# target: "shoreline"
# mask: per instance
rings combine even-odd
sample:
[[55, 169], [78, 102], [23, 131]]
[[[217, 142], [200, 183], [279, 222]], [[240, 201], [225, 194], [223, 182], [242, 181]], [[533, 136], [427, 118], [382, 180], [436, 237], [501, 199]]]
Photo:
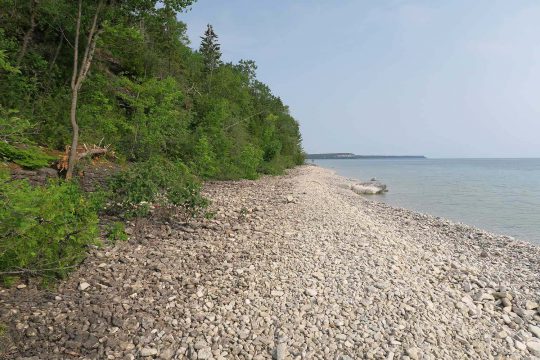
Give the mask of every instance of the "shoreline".
[[[524, 185], [525, 180], [517, 180], [513, 187], [508, 184], [510, 171], [504, 166], [512, 167], [512, 163], [498, 162], [514, 159], [427, 159], [431, 161], [430, 165], [417, 167], [414, 163], [404, 163], [398, 166], [398, 161], [391, 166], [385, 166], [379, 161], [365, 168], [333, 162], [320, 161], [313, 164], [336, 172], [340, 176], [355, 178], [361, 183], [371, 176], [378, 175], [384, 177], [390, 190], [386, 196], [376, 197], [374, 200], [386, 203], [391, 206], [403, 208], [477, 228], [495, 235], [503, 235], [540, 246], [540, 235], [535, 215], [540, 205], [540, 199], [534, 191], [534, 186], [528, 187]], [[454, 170], [458, 168], [464, 172], [474, 169], [462, 183]], [[487, 173], [477, 170], [486, 165], [488, 169]], [[497, 175], [493, 169], [499, 169], [501, 179], [497, 179]], [[482, 162], [477, 166], [470, 160], [478, 160]], [[401, 167], [405, 175], [399, 175]], [[528, 179], [525, 171], [522, 179]], [[452, 166], [451, 160], [458, 160]], [[437, 173], [438, 168], [444, 175]], [[537, 162], [531, 166], [538, 166]], [[490, 177], [496, 178], [493, 182]], [[432, 176], [431, 171], [436, 171]]]
[[[422, 216], [434, 221], [440, 221], [448, 224], [465, 228], [493, 238], [505, 238], [510, 242], [516, 242], [521, 243], [524, 245], [530, 245], [536, 248], [540, 248], [540, 244], [533, 241], [506, 234], [498, 233], [475, 225], [471, 225], [465, 222], [455, 220], [425, 212], [391, 204], [382, 200], [377, 199], [377, 196], [382, 194], [358, 194], [362, 199], [369, 202], [373, 202], [384, 205], [392, 209], [410, 212], [420, 216]], [[308, 164], [308, 166], [315, 166], [330, 172], [335, 176], [343, 179], [344, 183], [351, 184], [362, 183], [364, 180], [353, 178], [338, 174], [336, 170], [315, 164]]]
[[283, 176], [241, 181], [207, 183], [203, 193], [212, 200], [213, 219], [161, 222], [153, 220], [130, 228], [130, 240], [113, 247], [93, 250], [83, 265], [55, 289], [45, 292], [31, 283], [24, 288], [0, 289], [0, 322], [6, 324], [14, 346], [12, 356], [64, 358], [259, 359], [338, 359], [377, 358], [442, 359], [485, 358], [533, 359], [540, 356], [540, 246], [490, 233], [477, 228], [367, 199], [340, 185], [349, 181], [331, 170], [315, 166], [300, 166]]

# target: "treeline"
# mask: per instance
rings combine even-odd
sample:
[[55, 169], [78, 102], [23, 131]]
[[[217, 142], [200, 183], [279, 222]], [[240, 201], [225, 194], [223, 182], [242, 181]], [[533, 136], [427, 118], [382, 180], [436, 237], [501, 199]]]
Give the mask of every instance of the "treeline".
[[[2, 0], [0, 11], [0, 60], [1, 68], [0, 103], [3, 117], [22, 119], [30, 123], [31, 140], [38, 144], [61, 150], [72, 143], [73, 130], [70, 121], [74, 88], [77, 92], [75, 119], [80, 130], [79, 144], [111, 144], [118, 155], [129, 161], [141, 161], [157, 155], [186, 164], [201, 177], [222, 179], [253, 178], [258, 173], [279, 173], [284, 169], [302, 161], [298, 123], [290, 116], [287, 106], [256, 78], [256, 64], [248, 60], [235, 64], [222, 62], [217, 37], [210, 25], [204, 35], [200, 51], [190, 50], [185, 24], [177, 20], [177, 14], [192, 5], [190, 0], [154, 1], [150, 0], [117, 1], [29, 0]], [[77, 24], [79, 11], [81, 15], [79, 28]], [[73, 58], [77, 49], [78, 59]]]
[[[224, 179], [255, 178], [262, 174], [276, 174], [304, 161], [298, 124], [280, 99], [263, 83], [256, 79], [256, 63], [247, 59], [235, 64], [222, 62], [218, 38], [210, 24], [202, 37], [201, 49], [191, 50], [186, 33], [186, 25], [177, 19], [178, 13], [189, 10], [194, 0], [0, 0], [0, 158], [30, 168], [50, 163], [55, 158], [43, 152], [43, 148], [66, 152], [67, 164], [64, 174], [69, 180], [80, 165], [78, 150], [82, 144], [105, 146], [118, 162], [133, 165], [110, 182], [114, 188], [113, 199], [127, 213], [139, 215], [139, 206], [165, 196], [171, 204], [193, 206], [205, 203], [198, 196], [198, 179]], [[6, 194], [29, 202], [26, 209], [44, 204], [28, 200], [43, 193], [12, 181], [4, 174], [0, 179], [0, 202], [5, 211], [0, 212], [0, 236], [6, 235], [0, 244], [0, 270], [32, 263], [5, 265], [16, 253], [6, 240], [10, 236], [14, 244], [26, 235], [38, 243], [41, 237], [52, 234], [29, 235], [29, 229], [48, 223], [31, 220], [39, 216], [16, 207]], [[81, 207], [72, 185], [52, 184], [74, 204], [66, 206], [77, 225], [83, 223], [76, 213]], [[66, 231], [56, 250], [62, 251], [62, 242], [83, 237], [84, 232], [63, 224]], [[24, 233], [7, 225], [15, 215], [24, 224]]]

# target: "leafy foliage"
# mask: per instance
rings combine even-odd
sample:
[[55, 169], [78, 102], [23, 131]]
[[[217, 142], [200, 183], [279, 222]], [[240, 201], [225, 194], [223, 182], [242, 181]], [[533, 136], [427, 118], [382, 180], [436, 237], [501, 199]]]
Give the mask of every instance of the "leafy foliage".
[[124, 223], [116, 221], [106, 227], [106, 238], [113, 243], [117, 242], [118, 241], [127, 241], [128, 239], [128, 235], [126, 234], [125, 227]]
[[110, 186], [112, 197], [111, 210], [129, 216], [144, 216], [149, 213], [151, 204], [164, 207], [172, 205], [182, 207], [189, 212], [196, 212], [206, 205], [206, 201], [199, 193], [200, 185], [184, 164], [180, 163], [174, 163], [162, 157], [153, 157], [146, 161], [137, 163], [126, 170], [113, 177]]
[[27, 169], [34, 169], [49, 166], [57, 157], [50, 156], [42, 152], [39, 148], [31, 146], [24, 148], [20, 148], [4, 142], [0, 141], [0, 158], [7, 161], [15, 163]]
[[[68, 273], [70, 269], [84, 259], [87, 246], [91, 244], [97, 244], [97, 209], [98, 205], [93, 199], [82, 194], [77, 185], [70, 182], [59, 182], [40, 187], [31, 187], [26, 180], [10, 180], [6, 171], [0, 171], [0, 253], [0, 278], [10, 275], [25, 274], [38, 274], [50, 277], [61, 277]], [[14, 271], [14, 274], [1, 274]]]
[[[91, 69], [79, 96], [77, 111], [81, 142], [111, 144], [118, 156], [131, 161], [146, 161], [153, 156], [162, 156], [173, 162], [184, 162], [196, 176], [207, 179], [234, 179], [244, 177], [254, 178], [260, 173], [280, 173], [283, 169], [303, 162], [299, 128], [280, 98], [275, 96], [266, 85], [257, 80], [255, 62], [243, 59], [237, 64], [223, 63], [218, 36], [212, 26], [208, 25], [199, 50], [194, 52], [189, 46], [185, 24], [177, 20], [177, 13], [189, 8], [195, 1], [186, 0], [124, 0], [113, 2], [103, 1], [98, 18], [98, 41]], [[73, 67], [73, 43], [78, 1], [39, 1], [33, 6], [29, 1], [0, 1], [0, 106], [4, 109], [19, 109], [0, 112], [0, 139], [7, 132], [4, 119], [23, 119], [32, 131], [31, 138], [35, 143], [63, 151], [71, 139], [70, 112], [70, 83]], [[83, 2], [82, 32], [87, 32], [99, 1]], [[81, 57], [87, 43], [83, 36], [79, 50]], [[263, 154], [261, 161], [258, 155], [261, 150]]]
[[[87, 36], [96, 14], [96, 46], [78, 98], [75, 116], [80, 129], [80, 143], [110, 144], [116, 155], [133, 165], [112, 179], [109, 211], [129, 217], [147, 215], [152, 206], [167, 207], [173, 205], [183, 207], [187, 213], [197, 212], [207, 204], [200, 194], [199, 179], [255, 179], [261, 174], [278, 174], [287, 168], [304, 163], [299, 126], [279, 97], [273, 94], [268, 86], [257, 80], [255, 61], [242, 60], [237, 64], [223, 62], [218, 36], [210, 24], [207, 28], [199, 51], [190, 48], [185, 24], [177, 19], [178, 12], [188, 10], [195, 0], [147, 0], [89, 1], [55, 0], [26, 1], [0, 0], [0, 158], [30, 169], [48, 165], [53, 159], [42, 152], [38, 146], [64, 151], [72, 138], [70, 110], [73, 93], [70, 85], [73, 73], [78, 4], [81, 4], [81, 34], [78, 49], [80, 66], [88, 44], [95, 44]], [[96, 234], [97, 209], [92, 206], [94, 202], [81, 194], [75, 185], [68, 183], [32, 188], [22, 181], [10, 182], [3, 174], [0, 183], [0, 270], [19, 268], [38, 269], [45, 267], [64, 268], [82, 260], [85, 246], [93, 242]], [[121, 229], [115, 226], [109, 230], [109, 236], [115, 240], [123, 238]], [[65, 270], [53, 270], [48, 275], [63, 275]]]

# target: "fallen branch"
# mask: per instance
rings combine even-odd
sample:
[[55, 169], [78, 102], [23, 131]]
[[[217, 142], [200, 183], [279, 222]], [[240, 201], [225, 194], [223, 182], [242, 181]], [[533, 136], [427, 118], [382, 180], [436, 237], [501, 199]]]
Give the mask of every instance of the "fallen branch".
[[29, 274], [33, 275], [45, 272], [54, 271], [65, 270], [75, 268], [79, 265], [72, 265], [74, 266], [69, 266], [56, 268], [36, 269], [23, 269], [14, 271], [0, 272], [0, 276], [19, 275], [25, 274]]
[[[114, 152], [110, 150], [110, 145], [103, 147], [98, 146], [100, 145], [93, 145], [92, 147], [88, 147], [88, 145], [84, 144], [77, 148], [77, 161], [82, 159], [88, 157], [92, 158], [97, 157], [104, 155], [112, 155], [114, 158]], [[57, 168], [61, 171], [67, 170], [69, 163], [69, 155], [71, 150], [71, 146], [66, 146], [65, 152], [61, 159], [58, 161]]]

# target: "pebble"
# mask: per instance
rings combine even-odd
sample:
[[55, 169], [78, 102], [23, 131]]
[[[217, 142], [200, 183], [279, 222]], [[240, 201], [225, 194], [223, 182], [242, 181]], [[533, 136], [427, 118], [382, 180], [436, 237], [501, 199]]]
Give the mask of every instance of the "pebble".
[[539, 247], [475, 228], [363, 198], [349, 189], [352, 182], [318, 166], [304, 166], [290, 171], [287, 175], [252, 180], [212, 182], [205, 185], [202, 191], [211, 201], [212, 218], [175, 217], [166, 219], [153, 218], [130, 221], [131, 240], [113, 245], [90, 249], [88, 257], [78, 270], [51, 291], [31, 286], [32, 290], [0, 289], [0, 322], [17, 333], [13, 358], [26, 358], [40, 353], [44, 359], [68, 357], [110, 359], [120, 358], [203, 359], [265, 359], [270, 355], [276, 359], [496, 359], [540, 356], [538, 297], [540, 286]]
[[158, 354], [158, 350], [154, 348], [142, 348], [140, 352], [140, 354], [142, 357], [146, 357], [153, 356]]
[[83, 282], [79, 283], [79, 287], [78, 285], [79, 290], [84, 291], [88, 289], [91, 285], [89, 283], [85, 282]]
[[540, 327], [532, 325], [528, 325], [530, 326], [528, 328], [531, 333], [538, 338], [540, 338]]

